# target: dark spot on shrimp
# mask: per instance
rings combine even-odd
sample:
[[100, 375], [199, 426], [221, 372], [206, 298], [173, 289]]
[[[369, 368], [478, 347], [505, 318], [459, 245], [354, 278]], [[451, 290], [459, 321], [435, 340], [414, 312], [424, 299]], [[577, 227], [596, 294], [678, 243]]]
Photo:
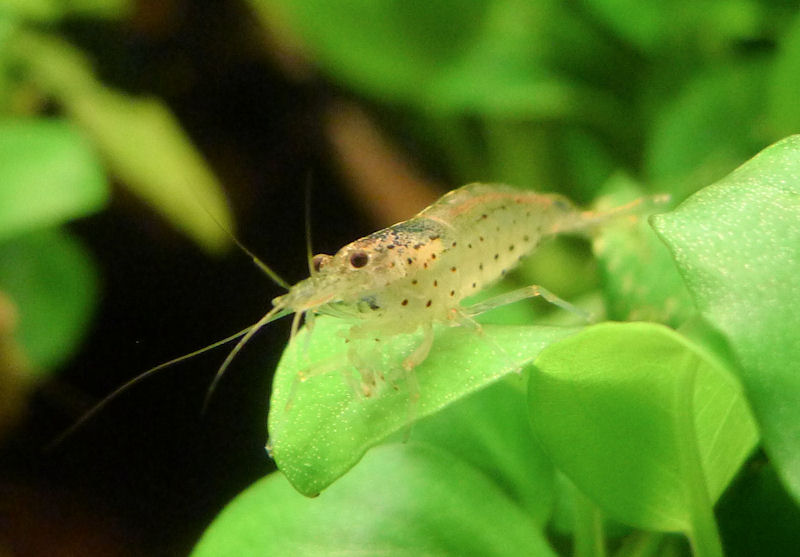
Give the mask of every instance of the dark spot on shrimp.
[[429, 235], [429, 239], [432, 240], [436, 240], [440, 238], [440, 235], [436, 234], [432, 235]]
[[468, 243], [468, 248], [472, 249], [471, 248], [473, 247], [472, 244], [473, 243]]
[[413, 247], [415, 250], [419, 250], [422, 246], [424, 244], [418, 243], [413, 246]]
[[401, 303], [401, 305], [406, 306], [408, 303], [408, 299], [404, 299]]
[[472, 287], [473, 289], [477, 287], [477, 285], [474, 281], [472, 284]]
[[432, 303], [432, 300], [428, 300], [426, 304], [426, 307], [430, 307]]
[[450, 268], [451, 272], [456, 272], [457, 268], [454, 266]]
[[429, 263], [425, 262], [424, 261], [423, 266], [426, 270], [428, 268], [428, 264]]
[[386, 249], [395, 249], [396, 247], [396, 245], [392, 244], [390, 244], [386, 246]]
[[418, 280], [417, 279], [413, 279], [411, 282], [412, 285], [414, 285], [418, 284]]
[[436, 287], [438, 287], [438, 280], [434, 280], [433, 282], [433, 286]]
[[457, 246], [457, 242], [455, 241], [453, 241], [451, 245], [451, 247], [455, 247]]
[[485, 219], [489, 216], [488, 215], [484, 213], [484, 214], [481, 215], [481, 219]]
[[511, 244], [509, 247], [509, 251], [513, 251], [515, 248], [514, 244]]
[[530, 238], [528, 235], [524, 235], [523, 238], [524, 241], [527, 242], [531, 239]]
[[484, 267], [483, 263], [480, 263], [479, 266], [479, 270], [481, 270], [481, 272], [484, 268]]
[[413, 263], [413, 259], [409, 257], [408, 259], [407, 257], [407, 260], [408, 264], [412, 264]]
[[435, 254], [431, 254], [431, 259], [436, 259], [436, 254], [434, 253]]
[[450, 295], [452, 298], [455, 294], [455, 291], [453, 290], [450, 291]]
[[497, 253], [495, 255], [494, 253], [494, 258], [496, 261], [499, 257], [499, 254]]
[[483, 242], [484, 241], [484, 237], [483, 236], [479, 236], [479, 241]]

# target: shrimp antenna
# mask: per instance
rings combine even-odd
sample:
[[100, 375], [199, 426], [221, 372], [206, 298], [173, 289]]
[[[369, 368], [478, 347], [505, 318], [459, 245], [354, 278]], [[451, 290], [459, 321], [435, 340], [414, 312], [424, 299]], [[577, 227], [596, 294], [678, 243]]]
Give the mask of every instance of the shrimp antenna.
[[312, 174], [309, 170], [306, 180], [304, 195], [304, 212], [305, 228], [306, 250], [307, 262], [310, 275], [314, 275], [316, 271], [314, 267], [311, 228], [311, 196]]
[[92, 419], [110, 403], [142, 381], [156, 373], [183, 361], [218, 347], [249, 333], [257, 325], [252, 325], [234, 334], [202, 348], [160, 364], [136, 376], [128, 381], [98, 402], [67, 429], [52, 441], [43, 449], [46, 453], [54, 449]]
[[257, 266], [274, 282], [279, 286], [288, 291], [290, 287], [289, 283], [282, 278], [265, 263], [262, 261], [249, 249], [225, 226], [224, 226], [208, 207], [195, 189], [189, 186], [188, 188], [191, 192], [195, 199], [211, 219], [234, 243], [237, 247], [250, 257]]
[[217, 371], [209, 387], [204, 400], [203, 407], [203, 412], [205, 413], [211, 398], [225, 372], [246, 343], [265, 325], [293, 312], [292, 310], [281, 306], [276, 306], [254, 324], [243, 331], [243, 336], [229, 353]]
[[249, 249], [229, 230], [223, 225], [219, 221], [195, 194], [198, 201], [209, 216], [223, 232], [227, 234], [239, 249], [249, 256], [258, 267], [274, 282], [279, 286], [288, 291], [291, 285], [281, 277], [265, 263], [261, 260]]

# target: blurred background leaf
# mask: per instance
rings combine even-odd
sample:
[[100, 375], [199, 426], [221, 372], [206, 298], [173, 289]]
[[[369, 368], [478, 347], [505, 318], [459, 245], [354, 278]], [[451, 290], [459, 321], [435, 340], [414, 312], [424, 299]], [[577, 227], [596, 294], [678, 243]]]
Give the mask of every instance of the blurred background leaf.
[[17, 336], [37, 373], [54, 370], [75, 352], [79, 341], [85, 333], [99, 295], [98, 276], [90, 256], [80, 242], [57, 228], [37, 230], [0, 243], [0, 289], [18, 305], [19, 325]]
[[88, 215], [106, 205], [110, 193], [105, 175], [92, 147], [85, 137], [75, 126], [64, 120], [31, 118], [0, 119], [0, 183], [4, 185], [0, 190], [0, 241], [30, 230], [58, 225], [68, 220]]
[[63, 106], [67, 113], [91, 137], [113, 173], [134, 192], [164, 216], [175, 226], [211, 252], [218, 252], [230, 245], [229, 233], [233, 233], [233, 220], [220, 184], [169, 111], [157, 100], [136, 99], [105, 87], [97, 81], [91, 71], [89, 62], [81, 52], [62, 40], [37, 33], [18, 31], [13, 37], [10, 46], [22, 70], [31, 81]]

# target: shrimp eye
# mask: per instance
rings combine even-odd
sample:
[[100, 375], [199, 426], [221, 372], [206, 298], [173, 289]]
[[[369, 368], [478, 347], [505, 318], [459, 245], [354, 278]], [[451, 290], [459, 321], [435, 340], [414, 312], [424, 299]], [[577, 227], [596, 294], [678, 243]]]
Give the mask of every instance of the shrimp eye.
[[359, 268], [363, 267], [367, 264], [369, 260], [369, 256], [366, 252], [362, 251], [356, 251], [351, 254], [349, 259], [350, 265], [354, 268]]
[[312, 257], [312, 263], [313, 269], [318, 273], [328, 262], [332, 257], [326, 254], [318, 254]]

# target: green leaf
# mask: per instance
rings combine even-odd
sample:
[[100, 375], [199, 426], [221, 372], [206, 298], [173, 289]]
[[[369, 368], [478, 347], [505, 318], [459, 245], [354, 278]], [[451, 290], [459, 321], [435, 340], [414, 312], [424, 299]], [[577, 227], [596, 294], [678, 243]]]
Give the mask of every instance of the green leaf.
[[71, 15], [83, 17], [106, 18], [121, 18], [130, 14], [133, 8], [133, 4], [132, 0], [59, 0], [64, 6], [65, 10]]
[[522, 506], [540, 526], [544, 526], [552, 511], [554, 474], [553, 466], [540, 448], [530, 427], [522, 377], [512, 376], [459, 401], [413, 425], [410, 434], [411, 441], [429, 443], [446, 450], [466, 463], [481, 471], [501, 488], [512, 499]]
[[646, 149], [644, 166], [648, 181], [672, 194], [675, 200], [681, 200], [701, 186], [720, 178], [732, 170], [762, 142], [759, 130], [753, 123], [763, 116], [766, 77], [765, 64], [761, 61], [747, 65], [724, 66], [711, 72], [703, 72], [686, 84], [678, 97], [657, 114]]
[[37, 228], [51, 226], [97, 211], [105, 205], [109, 195], [108, 186], [98, 158], [84, 135], [71, 124], [61, 120], [31, 119], [0, 119], [0, 221], [0, 240]]
[[0, 0], [0, 17], [6, 17], [10, 16], [40, 22], [55, 22], [68, 15], [105, 18], [113, 17], [117, 18], [126, 15], [131, 9], [131, 0]]
[[230, 246], [229, 232], [233, 232], [233, 218], [220, 184], [171, 113], [160, 101], [138, 99], [104, 89], [90, 96], [73, 99], [68, 105], [74, 118], [87, 129], [108, 161], [112, 171], [136, 194], [157, 210], [176, 227], [210, 252], [218, 252]]
[[[442, 114], [471, 113], [498, 119], [552, 120], [565, 118], [604, 126], [624, 134], [628, 115], [613, 96], [603, 91], [601, 87], [584, 85], [593, 78], [606, 79], [609, 72], [598, 68], [591, 58], [577, 53], [590, 52], [607, 60], [615, 53], [592, 28], [557, 1], [531, 3], [517, 0], [457, 0], [421, 2], [389, 1], [320, 1], [250, 0], [269, 25], [283, 24], [283, 31], [298, 36], [320, 66], [335, 78], [366, 94], [393, 103], [409, 104]], [[580, 75], [582, 79], [570, 79], [571, 75]]]
[[[315, 495], [349, 470], [369, 449], [390, 435], [408, 426], [409, 420], [425, 417], [512, 373], [529, 362], [548, 344], [575, 332], [575, 328], [501, 326], [484, 325], [482, 335], [464, 327], [444, 328], [438, 331], [431, 355], [413, 371], [419, 387], [420, 400], [412, 406], [406, 378], [400, 368], [402, 361], [419, 341], [419, 335], [400, 335], [387, 339], [371, 355], [366, 347], [362, 357], [369, 357], [372, 369], [381, 370], [385, 379], [378, 381], [378, 390], [369, 397], [357, 396], [346, 380], [347, 374], [353, 377], [355, 372], [346, 356], [348, 345], [343, 336], [350, 325], [344, 320], [323, 317], [318, 319], [309, 343], [305, 329], [286, 350], [276, 372], [270, 406], [269, 423], [271, 452], [278, 466], [297, 490], [306, 495]], [[303, 383], [297, 380], [300, 371], [311, 377]]]
[[701, 3], [681, 1], [640, 2], [636, 0], [590, 0], [584, 6], [623, 39], [628, 41], [650, 55], [666, 55], [675, 60], [677, 50], [683, 50], [697, 58], [699, 50], [717, 54], [731, 42], [743, 37], [756, 36], [762, 31], [761, 3], [750, 0], [731, 0]]
[[276, 473], [254, 484], [227, 506], [205, 533], [192, 553], [194, 557], [257, 555], [280, 555], [327, 556], [331, 555], [434, 556], [456, 555], [495, 556], [522, 555], [555, 556], [536, 524], [484, 475], [445, 452], [426, 446], [410, 443], [386, 445], [372, 450], [352, 472], [316, 499], [308, 499], [298, 494], [282, 474]]
[[[633, 222], [628, 219], [619, 219], [605, 224], [594, 238], [593, 248], [600, 264], [603, 287], [609, 319], [621, 321], [656, 321], [676, 326], [682, 323], [695, 312], [694, 304], [688, 292], [669, 252], [653, 231], [643, 213]], [[601, 203], [595, 209], [600, 210], [615, 207], [642, 197], [646, 194], [633, 180], [619, 173], [606, 183]], [[654, 207], [656, 211], [666, 211], [667, 205]]]
[[89, 135], [113, 172], [136, 194], [156, 209], [176, 227], [209, 251], [216, 252], [228, 247], [230, 240], [227, 230], [233, 232], [233, 220], [220, 184], [170, 111], [158, 100], [139, 99], [105, 88], [96, 80], [84, 55], [69, 44], [45, 35], [28, 32], [17, 32], [11, 46], [14, 55], [33, 81], [62, 104], [68, 113]]
[[282, 24], [293, 34], [298, 35], [313, 54], [317, 62], [337, 78], [370, 94], [389, 100], [406, 100], [457, 59], [468, 49], [480, 32], [486, 13], [494, 2], [490, 0], [457, 0], [422, 2], [355, 0], [346, 1], [310, 0], [299, 2], [280, 0], [250, 0], [252, 4], [268, 25]]
[[11, 297], [19, 312], [19, 327], [17, 336], [35, 369], [40, 372], [51, 370], [74, 353], [89, 324], [98, 291], [98, 277], [91, 259], [80, 243], [59, 229], [43, 229], [0, 243], [0, 289]]
[[530, 413], [533, 427], [556, 466], [612, 518], [644, 529], [687, 532], [699, 554], [716, 554], [719, 546], [711, 508], [757, 442], [757, 430], [737, 382], [709, 352], [666, 327], [645, 323], [605, 323], [591, 327], [545, 349], [535, 362], [538, 372], [532, 373], [529, 385]]
[[797, 100], [800, 95], [800, 81], [797, 77], [800, 73], [800, 14], [796, 14], [789, 29], [781, 39], [780, 47], [774, 60], [769, 78], [769, 87], [767, 93], [768, 109], [767, 120], [771, 131], [780, 136], [793, 133], [800, 129], [800, 106]]
[[772, 145], [721, 181], [700, 191], [671, 213], [654, 217], [653, 225], [671, 251], [688, 287], [705, 319], [724, 335], [740, 365], [739, 374], [760, 426], [765, 447], [781, 477], [796, 499], [800, 501], [800, 376], [797, 365], [800, 360], [800, 197], [800, 136], [795, 135]]
[[60, 19], [64, 13], [64, 9], [59, 0], [0, 0], [0, 16], [7, 18], [8, 16], [36, 21], [54, 21]]

